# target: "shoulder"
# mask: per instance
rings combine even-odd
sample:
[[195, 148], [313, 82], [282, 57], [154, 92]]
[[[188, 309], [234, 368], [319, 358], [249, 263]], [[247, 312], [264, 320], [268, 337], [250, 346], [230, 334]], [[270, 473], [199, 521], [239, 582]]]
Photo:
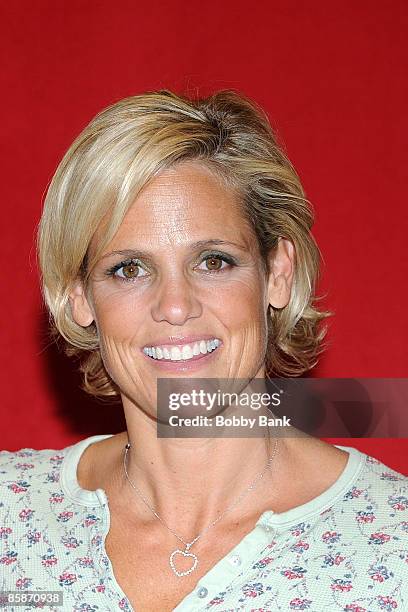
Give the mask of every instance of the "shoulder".
[[361, 469], [351, 488], [345, 494], [344, 499], [350, 501], [361, 500], [361, 505], [365, 505], [367, 511], [379, 518], [392, 523], [405, 522], [408, 520], [408, 477], [398, 472], [382, 462], [378, 459], [359, 451], [361, 458]]
[[44, 449], [40, 450], [29, 448], [23, 448], [16, 451], [0, 450], [0, 510], [11, 506], [15, 506], [26, 494], [52, 492], [52, 490], [59, 481], [60, 468], [67, 449]]
[[402, 492], [408, 492], [408, 477], [385, 464], [381, 460], [357, 450], [361, 458], [362, 467], [358, 477], [356, 483], [364, 484], [372, 493], [381, 497], [387, 496], [391, 493]]
[[[27, 588], [41, 590], [48, 582], [59, 590], [64, 586], [64, 600], [81, 597], [89, 586], [90, 574], [81, 568], [91, 568], [90, 546], [94, 547], [95, 557], [99, 555], [102, 538], [99, 532], [100, 527], [105, 525], [103, 510], [98, 514], [98, 508], [90, 509], [71, 499], [62, 486], [64, 461], [73, 445], [60, 449], [41, 449], [23, 448], [17, 451], [0, 451], [0, 568], [7, 568], [3, 586], [8, 590]], [[77, 567], [79, 572], [66, 571], [70, 568]]]
[[0, 482], [2, 483], [8, 478], [18, 475], [25, 474], [29, 478], [43, 469], [55, 468], [61, 464], [65, 453], [70, 447], [60, 449], [44, 449], [22, 448], [16, 451], [0, 450]]

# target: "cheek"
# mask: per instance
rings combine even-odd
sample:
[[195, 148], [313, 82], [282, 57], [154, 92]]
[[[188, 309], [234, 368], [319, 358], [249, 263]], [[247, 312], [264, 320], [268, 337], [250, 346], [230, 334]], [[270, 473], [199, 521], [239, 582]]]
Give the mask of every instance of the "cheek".
[[127, 343], [132, 342], [132, 339], [135, 335], [137, 326], [126, 313], [117, 310], [110, 313], [104, 313], [98, 320], [98, 325], [100, 337], [110, 338], [112, 342], [121, 343]]
[[264, 363], [267, 349], [267, 340], [268, 334], [267, 321], [263, 298], [264, 287], [261, 282], [256, 283], [252, 278], [247, 282], [241, 282], [231, 285], [226, 291], [222, 290], [218, 292], [216, 301], [217, 317], [221, 322], [226, 331], [229, 347], [227, 362], [229, 370], [229, 376], [239, 377], [243, 378], [254, 375]]
[[138, 347], [137, 338], [140, 333], [140, 329], [143, 324], [143, 320], [137, 321], [137, 315], [140, 310], [130, 307], [129, 303], [123, 300], [118, 305], [118, 300], [105, 300], [99, 302], [98, 306], [95, 310], [96, 320], [100, 342], [100, 346], [101, 356], [106, 369], [112, 378], [116, 381], [116, 377], [113, 371], [119, 372], [117, 368], [118, 364], [123, 368], [129, 362], [134, 360], [135, 351]]
[[135, 335], [129, 327], [120, 322], [115, 326], [111, 320], [111, 329], [103, 329], [100, 339], [100, 353], [105, 369], [111, 378], [122, 391], [131, 395], [133, 394], [135, 388], [143, 388], [144, 385], [140, 367], [135, 367], [141, 357], [137, 355], [139, 349]]
[[143, 322], [144, 315], [143, 308], [137, 299], [134, 293], [129, 289], [124, 288], [116, 291], [99, 291], [94, 300], [95, 306], [96, 322], [101, 335], [108, 336], [121, 342], [126, 342], [130, 341], [140, 328]]
[[229, 284], [228, 288], [220, 288], [216, 296], [216, 306], [217, 312], [220, 319], [231, 332], [237, 331], [241, 331], [246, 335], [256, 336], [257, 340], [266, 333], [266, 314], [264, 310], [264, 286], [259, 280], [252, 278], [248, 278], [247, 280]]

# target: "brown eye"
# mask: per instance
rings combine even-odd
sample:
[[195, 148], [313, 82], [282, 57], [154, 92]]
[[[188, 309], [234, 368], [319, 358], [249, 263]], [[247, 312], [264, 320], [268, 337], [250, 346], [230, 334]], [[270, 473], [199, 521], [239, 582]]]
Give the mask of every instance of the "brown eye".
[[114, 265], [105, 272], [106, 275], [121, 281], [126, 282], [132, 282], [138, 279], [148, 277], [148, 273], [143, 266], [142, 263], [137, 260], [126, 260]]
[[133, 263], [131, 263], [122, 267], [123, 273], [123, 275], [127, 278], [134, 278], [138, 276], [139, 272], [139, 266]]
[[[237, 264], [234, 258], [226, 254], [210, 253], [203, 257], [199, 269], [204, 272], [212, 272], [216, 273], [220, 272], [225, 272], [229, 269], [234, 268]], [[201, 267], [205, 264], [205, 268]]]
[[206, 264], [208, 269], [211, 270], [220, 270], [222, 266], [222, 260], [219, 258], [215, 257], [211, 257], [206, 259]]

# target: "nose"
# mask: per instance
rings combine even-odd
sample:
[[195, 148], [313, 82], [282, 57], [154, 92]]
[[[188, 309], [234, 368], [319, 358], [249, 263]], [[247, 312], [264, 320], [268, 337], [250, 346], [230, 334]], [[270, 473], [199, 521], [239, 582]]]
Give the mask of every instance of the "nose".
[[189, 280], [181, 274], [176, 277], [163, 279], [160, 286], [157, 289], [151, 311], [153, 319], [157, 322], [165, 321], [173, 325], [183, 326], [188, 319], [200, 317], [202, 313], [202, 305], [199, 300], [196, 291]]

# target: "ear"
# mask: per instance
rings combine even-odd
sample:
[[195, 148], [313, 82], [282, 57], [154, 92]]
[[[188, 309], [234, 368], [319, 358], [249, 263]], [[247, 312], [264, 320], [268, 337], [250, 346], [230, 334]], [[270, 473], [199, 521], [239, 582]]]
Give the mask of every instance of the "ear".
[[76, 280], [69, 294], [69, 299], [73, 318], [76, 323], [84, 327], [90, 326], [94, 319], [94, 314], [86, 296], [82, 281]]
[[295, 259], [295, 250], [293, 244], [290, 240], [280, 237], [277, 245], [270, 257], [270, 272], [268, 282], [268, 300], [270, 305], [276, 308], [283, 308], [288, 304], [290, 297], [294, 273]]

